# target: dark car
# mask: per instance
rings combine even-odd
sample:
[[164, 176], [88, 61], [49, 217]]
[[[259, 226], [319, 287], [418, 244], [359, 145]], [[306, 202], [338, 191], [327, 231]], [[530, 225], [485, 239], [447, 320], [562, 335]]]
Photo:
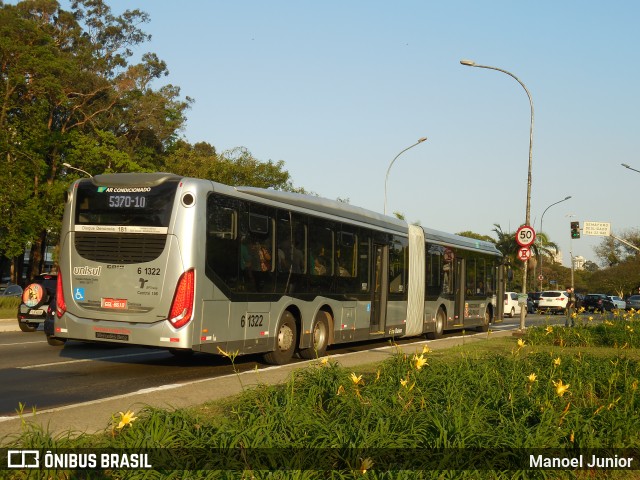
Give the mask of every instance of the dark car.
[[541, 293], [542, 292], [529, 292], [528, 295], [528, 299], [527, 303], [528, 307], [528, 312], [530, 313], [534, 313], [538, 310]]
[[17, 317], [19, 328], [24, 332], [35, 332], [38, 328], [46, 319], [48, 308], [53, 299], [55, 299], [57, 283], [57, 275], [51, 274], [37, 275], [33, 280], [24, 290], [22, 294], [22, 301], [18, 308]]
[[8, 284], [0, 286], [0, 298], [9, 297], [20, 297], [23, 292], [22, 286], [15, 284]]
[[582, 306], [586, 311], [593, 312], [601, 312], [610, 311], [614, 309], [615, 307], [612, 301], [604, 294], [587, 294], [584, 298], [582, 302]]
[[640, 310], [640, 295], [630, 295], [626, 300], [626, 309], [629, 310], [633, 309], [634, 310]]

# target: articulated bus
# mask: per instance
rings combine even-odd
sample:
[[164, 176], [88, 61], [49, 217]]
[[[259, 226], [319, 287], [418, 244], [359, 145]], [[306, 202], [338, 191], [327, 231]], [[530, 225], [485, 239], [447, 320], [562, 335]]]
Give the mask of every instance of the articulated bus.
[[329, 345], [366, 340], [424, 335], [437, 339], [447, 330], [472, 328], [485, 332], [494, 318], [502, 318], [502, 256], [493, 244], [417, 226], [355, 206], [308, 195], [249, 187], [232, 187], [210, 181], [162, 173], [104, 174], [77, 181], [68, 189], [62, 230], [56, 307], [51, 344], [59, 344], [68, 339], [166, 348], [176, 355], [189, 355], [194, 352], [251, 354], [260, 353], [269, 364], [284, 364], [296, 353], [308, 359], [324, 355]]

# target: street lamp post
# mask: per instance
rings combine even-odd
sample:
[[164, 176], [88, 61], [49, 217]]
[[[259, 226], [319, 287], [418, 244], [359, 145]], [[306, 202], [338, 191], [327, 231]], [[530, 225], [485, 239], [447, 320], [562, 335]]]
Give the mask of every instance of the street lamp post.
[[640, 170], [634, 169], [636, 168], [633, 168], [627, 164], [623, 163], [621, 165], [626, 168], [634, 171], [640, 173]]
[[64, 167], [72, 169], [80, 172], [91, 178], [94, 176], [84, 170], [81, 169], [73, 166], [66, 162], [62, 164]]
[[[526, 206], [525, 225], [530, 226], [530, 210], [531, 196], [532, 174], [532, 147], [533, 137], [534, 115], [534, 109], [531, 94], [525, 85], [520, 79], [510, 72], [496, 67], [490, 66], [480, 65], [471, 60], [463, 60], [459, 62], [465, 66], [495, 70], [507, 74], [517, 81], [524, 89], [528, 97], [530, 105], [530, 128], [529, 149], [528, 170], [527, 185]], [[522, 293], [527, 295], [527, 281], [528, 259], [524, 262], [522, 286]], [[520, 330], [523, 331], [525, 327], [526, 308], [521, 308], [520, 319]]]
[[[545, 214], [547, 210], [553, 206], [568, 200], [572, 198], [571, 196], [567, 196], [567, 197], [548, 206], [543, 212], [540, 222], [540, 228], [539, 233], [542, 233], [542, 229], [543, 219]], [[540, 276], [542, 277], [543, 273], [542, 272], [543, 256], [541, 251], [540, 254]], [[541, 278], [540, 283], [540, 289], [542, 292], [542, 282], [543, 280]], [[542, 248], [542, 240], [540, 240], [540, 245]]]
[[384, 191], [384, 209], [383, 211], [386, 216], [387, 208], [387, 183], [390, 171], [397, 158], [403, 153], [421, 143], [427, 140], [427, 137], [421, 137], [417, 142], [410, 146], [406, 148], [396, 155], [396, 156], [391, 162], [387, 170], [385, 178]]

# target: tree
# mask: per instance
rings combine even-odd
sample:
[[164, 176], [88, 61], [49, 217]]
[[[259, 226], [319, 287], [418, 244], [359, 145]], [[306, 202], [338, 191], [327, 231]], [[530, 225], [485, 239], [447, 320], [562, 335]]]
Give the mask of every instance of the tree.
[[[614, 266], [619, 264], [630, 258], [634, 258], [638, 256], [638, 251], [622, 242], [616, 240], [615, 238], [609, 236], [603, 238], [598, 246], [594, 247], [594, 251], [603, 266]], [[622, 239], [640, 249], [640, 230], [636, 229], [630, 229], [622, 232], [616, 236]]]
[[285, 170], [283, 161], [274, 162], [270, 161], [262, 162], [255, 158], [247, 148], [240, 147], [218, 154], [213, 146], [205, 142], [201, 142], [192, 145], [182, 139], [174, 145], [164, 161], [164, 171], [180, 175], [208, 179], [221, 183], [234, 186], [251, 186], [304, 193], [304, 189], [295, 189], [292, 184], [290, 174]]
[[132, 47], [148, 40], [149, 36], [138, 27], [148, 21], [148, 15], [138, 10], [128, 10], [116, 17], [102, 0], [75, 0], [67, 12], [54, 0], [25, 0], [14, 5], [0, 5], [0, 167], [4, 172], [0, 197], [5, 213], [0, 220], [0, 251], [5, 255], [18, 257], [21, 265], [25, 245], [32, 244], [32, 274], [37, 270], [50, 232], [59, 230], [61, 197], [71, 179], [60, 165], [67, 161], [94, 174], [106, 172], [156, 170], [166, 150], [175, 140], [185, 121], [184, 113], [191, 101], [179, 99], [179, 88], [169, 85], [153, 90], [152, 82], [167, 74], [166, 65], [153, 54], [146, 54], [138, 65], [128, 65]]
[[464, 232], [459, 232], [455, 234], [461, 236], [484, 241], [487, 241], [495, 244], [496, 243], [495, 239], [487, 235], [484, 235], [480, 234], [470, 231], [462, 231]]

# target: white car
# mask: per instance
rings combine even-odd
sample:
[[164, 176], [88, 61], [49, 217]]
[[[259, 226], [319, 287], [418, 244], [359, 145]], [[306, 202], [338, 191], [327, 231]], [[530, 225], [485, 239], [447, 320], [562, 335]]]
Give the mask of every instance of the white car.
[[618, 296], [608, 296], [609, 300], [613, 303], [615, 308], [625, 310], [626, 308], [626, 302]]
[[[521, 310], [521, 306], [518, 302], [518, 293], [514, 292], [505, 292], [504, 297], [504, 316], [512, 318], [516, 315], [520, 315]], [[525, 316], [526, 314], [526, 307], [525, 309]]]
[[555, 314], [557, 312], [564, 313], [566, 309], [568, 298], [565, 291], [545, 291], [541, 293], [539, 301], [538, 310], [542, 312], [550, 312]]

